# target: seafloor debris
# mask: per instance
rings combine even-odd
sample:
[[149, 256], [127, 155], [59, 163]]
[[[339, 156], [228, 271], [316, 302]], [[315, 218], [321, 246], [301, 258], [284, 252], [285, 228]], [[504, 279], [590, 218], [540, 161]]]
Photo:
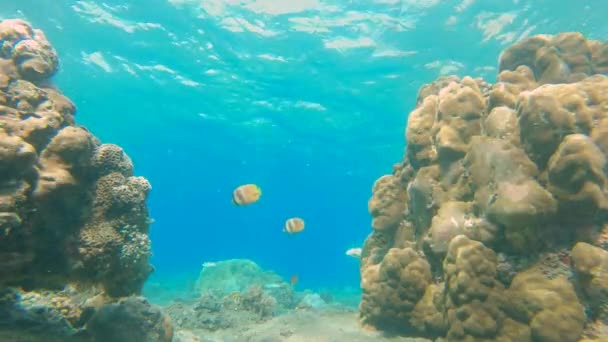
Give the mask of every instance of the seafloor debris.
[[[150, 185], [145, 178], [133, 176], [133, 167], [129, 158], [119, 146], [102, 143], [87, 130], [75, 124], [74, 116], [76, 111], [74, 104], [51, 85], [49, 79], [58, 69], [58, 55], [42, 33], [23, 20], [5, 20], [0, 22], [0, 290], [0, 335], [3, 340], [12, 340], [11, 334], [24, 338], [38, 334], [45, 337], [44, 341], [75, 339], [100, 338], [98, 332], [110, 333], [113, 322], [120, 321], [139, 327], [150, 327], [147, 332], [131, 329], [128, 340], [137, 340], [158, 332], [155, 341], [171, 341], [170, 322], [148, 303], [125, 297], [139, 293], [152, 268], [148, 261], [150, 254], [150, 242], [148, 238], [149, 219], [146, 203]], [[86, 305], [94, 294], [98, 305]]]
[[393, 174], [381, 176], [374, 185], [369, 205], [373, 230], [366, 241], [360, 258], [363, 292], [360, 317], [363, 323], [387, 331], [459, 341], [577, 341], [580, 337], [596, 338], [606, 331], [608, 253], [606, 249], [606, 226], [608, 222], [608, 180], [607, 176], [608, 128], [608, 43], [587, 40], [580, 33], [565, 33], [553, 36], [536, 36], [517, 42], [500, 55], [498, 81], [493, 86], [477, 78], [448, 76], [421, 88], [416, 107], [409, 115], [406, 132], [407, 150], [403, 161], [394, 166]]

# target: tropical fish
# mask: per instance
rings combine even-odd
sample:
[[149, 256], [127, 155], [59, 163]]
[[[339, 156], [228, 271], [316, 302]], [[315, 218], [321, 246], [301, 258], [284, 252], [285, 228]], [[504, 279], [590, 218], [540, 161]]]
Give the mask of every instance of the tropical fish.
[[292, 234], [298, 233], [304, 230], [305, 226], [304, 222], [301, 218], [295, 217], [287, 220], [286, 219], [285, 225], [283, 231], [287, 233]]
[[242, 298], [241, 294], [239, 291], [235, 291], [225, 297], [225, 299], [227, 299], [238, 305], [241, 302]]
[[348, 256], [350, 256], [359, 259], [361, 256], [362, 249], [360, 248], [351, 248], [347, 250], [345, 254]]
[[259, 186], [252, 184], [246, 184], [238, 187], [233, 191], [232, 196], [232, 202], [234, 205], [241, 206], [248, 205], [257, 202], [261, 196], [262, 192]]
[[295, 286], [295, 285], [298, 281], [299, 280], [299, 276], [296, 274], [295, 274], [291, 276], [290, 281], [291, 286]]

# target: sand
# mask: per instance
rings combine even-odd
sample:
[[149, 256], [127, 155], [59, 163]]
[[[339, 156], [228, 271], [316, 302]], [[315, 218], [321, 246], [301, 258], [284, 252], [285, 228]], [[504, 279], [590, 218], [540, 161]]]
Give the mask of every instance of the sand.
[[174, 342], [280, 342], [340, 342], [389, 341], [426, 342], [430, 340], [420, 338], [390, 337], [378, 332], [368, 331], [359, 326], [357, 318], [358, 312], [329, 309], [325, 310], [295, 310], [262, 323], [211, 332], [198, 330], [181, 330], [176, 332]]

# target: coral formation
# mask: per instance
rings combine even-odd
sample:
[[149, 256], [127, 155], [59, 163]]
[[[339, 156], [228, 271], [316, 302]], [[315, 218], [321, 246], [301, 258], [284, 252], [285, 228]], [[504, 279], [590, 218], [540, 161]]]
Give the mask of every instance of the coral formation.
[[409, 114], [406, 132], [406, 152], [402, 162], [394, 166], [392, 174], [381, 176], [374, 185], [369, 205], [373, 230], [366, 240], [361, 256], [362, 298], [359, 318], [366, 325], [388, 331], [432, 337], [450, 341], [577, 341], [580, 337], [595, 338], [605, 331], [608, 260], [606, 229], [608, 225], [607, 179], [608, 127], [608, 43], [588, 40], [579, 33], [564, 33], [553, 36], [541, 35], [527, 38], [506, 49], [500, 56], [497, 84], [469, 77], [443, 77], [420, 89], [415, 109]]
[[295, 307], [294, 289], [284, 279], [274, 272], [263, 269], [252, 260], [242, 259], [230, 259], [211, 263], [205, 263], [201, 271], [195, 286], [198, 295], [203, 297], [207, 296], [228, 298], [236, 301], [237, 306], [246, 310], [261, 313], [261, 317], [272, 316], [275, 312], [282, 312]]
[[207, 293], [194, 300], [176, 302], [167, 306], [165, 310], [172, 318], [176, 326], [181, 329], [201, 329], [211, 332], [233, 328], [248, 324], [263, 322], [275, 316], [280, 306], [287, 305], [279, 302], [275, 298], [256, 286], [251, 286], [248, 290], [241, 292], [236, 292], [223, 296], [214, 292]]
[[274, 272], [265, 270], [251, 260], [243, 259], [232, 259], [216, 262], [208, 262], [204, 264], [195, 286], [195, 291], [197, 296], [194, 300], [178, 301], [167, 306], [166, 311], [172, 318], [177, 328], [184, 329], [198, 329], [210, 332], [229, 329], [254, 323], [264, 322], [278, 315], [296, 307], [297, 302], [293, 288]]
[[171, 342], [173, 335], [173, 328], [169, 317], [158, 309], [150, 306], [146, 300], [140, 297], [128, 297], [115, 303], [106, 304], [102, 306], [96, 311], [87, 324], [87, 331], [98, 341], [156, 341]]
[[242, 292], [247, 291], [249, 287], [254, 286], [273, 288], [287, 285], [279, 275], [271, 271], [264, 270], [253, 261], [245, 259], [230, 259], [216, 262], [204, 263], [195, 287], [199, 294], [203, 295], [211, 291], [223, 295], [229, 294], [235, 292]]
[[2, 66], [0, 94], [0, 168], [2, 172], [0, 206], [3, 237], [0, 241], [0, 282], [4, 285], [16, 285], [34, 288], [77, 282], [93, 282], [101, 284], [114, 295], [126, 295], [138, 292], [152, 269], [147, 261], [149, 255], [147, 197], [151, 185], [143, 177], [133, 177], [131, 162], [121, 148], [115, 145], [101, 143], [86, 129], [74, 125], [75, 106], [56, 90], [45, 86], [42, 82], [54, 74], [58, 63], [56, 53], [39, 30], [32, 29], [28, 23], [18, 20], [6, 20], [0, 24], [0, 37], [3, 41], [0, 62]]
[[[326, 289], [319, 293], [315, 293], [309, 290], [297, 291], [273, 272], [263, 269], [253, 261], [245, 259], [233, 259], [222, 261], [204, 263], [195, 289], [184, 290], [178, 300], [174, 300], [165, 306], [165, 311], [171, 318], [176, 330], [174, 341], [237, 341], [267, 341], [300, 340], [304, 341], [331, 340], [341, 341], [346, 339], [344, 330], [353, 329], [351, 341], [382, 340], [366, 338], [371, 332], [360, 330], [355, 318], [360, 291], [353, 289], [334, 291]], [[325, 322], [334, 326], [330, 329], [323, 331]], [[304, 336], [310, 333], [317, 334], [314, 338]], [[331, 319], [320, 319], [320, 317], [332, 315]], [[412, 340], [427, 341], [426, 339], [410, 339]], [[346, 326], [339, 320], [346, 320]]]
[[[150, 254], [150, 242], [147, 235], [150, 222], [146, 205], [150, 184], [142, 177], [134, 177], [132, 162], [120, 147], [110, 144], [103, 144], [86, 129], [75, 124], [76, 106], [49, 83], [51, 78], [59, 68], [57, 53], [47, 40], [44, 33], [23, 20], [5, 20], [0, 23], [0, 153], [0, 287], [3, 292], [0, 310], [4, 310], [1, 327], [16, 328], [10, 324], [53, 325], [68, 336], [82, 328], [90, 317], [82, 305], [70, 304], [68, 299], [94, 293], [103, 293], [109, 306], [98, 313], [105, 318], [94, 321], [96, 326], [106, 326], [108, 319], [124, 319], [123, 307], [130, 314], [138, 310], [152, 310], [146, 302], [133, 309], [130, 299], [113, 304], [116, 298], [139, 293], [152, 268], [148, 261]], [[28, 304], [42, 293], [51, 299], [39, 311], [28, 311]], [[80, 294], [64, 297], [65, 286], [77, 288]], [[10, 287], [22, 289], [23, 293], [17, 296]], [[15, 311], [18, 305], [27, 309]], [[167, 337], [156, 340], [171, 340]]]

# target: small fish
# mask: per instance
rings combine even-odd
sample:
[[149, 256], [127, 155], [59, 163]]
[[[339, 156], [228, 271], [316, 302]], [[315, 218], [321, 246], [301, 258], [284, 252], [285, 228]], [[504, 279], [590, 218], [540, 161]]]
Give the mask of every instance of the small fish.
[[238, 187], [233, 191], [232, 196], [232, 202], [234, 205], [241, 206], [248, 205], [257, 202], [261, 196], [262, 192], [259, 186], [255, 184], [246, 184]]
[[295, 274], [291, 276], [290, 281], [291, 286], [295, 286], [297, 283], [299, 279], [299, 276], [296, 274]]
[[235, 291], [225, 297], [230, 300], [236, 304], [240, 304], [242, 297], [241, 298], [241, 293], [237, 291]]
[[305, 223], [304, 222], [301, 218], [295, 217], [287, 220], [286, 219], [285, 225], [282, 231], [290, 234], [295, 234], [303, 231], [305, 227]]
[[348, 256], [354, 257], [355, 258], [360, 259], [362, 250], [361, 248], [351, 248], [347, 250], [345, 254]]

